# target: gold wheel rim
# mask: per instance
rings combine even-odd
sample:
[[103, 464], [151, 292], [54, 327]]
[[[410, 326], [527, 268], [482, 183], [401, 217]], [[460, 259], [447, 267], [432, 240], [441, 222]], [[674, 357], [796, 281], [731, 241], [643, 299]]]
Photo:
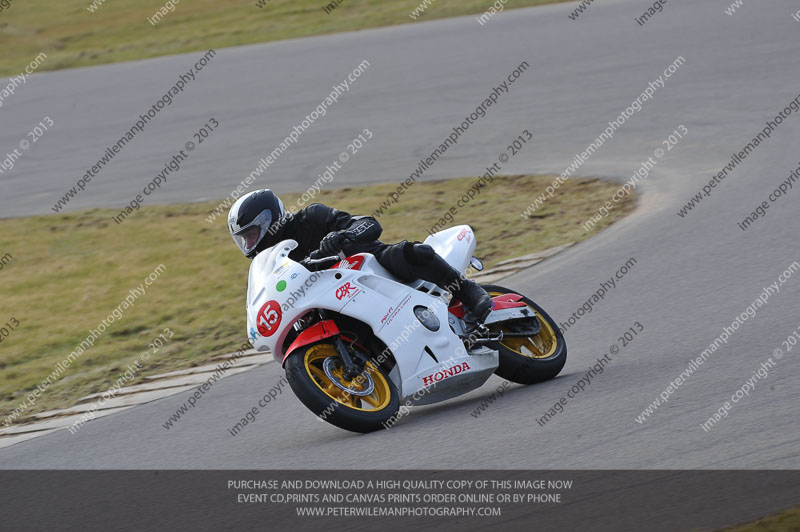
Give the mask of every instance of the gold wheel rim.
[[[499, 344], [517, 354], [529, 358], [540, 359], [549, 358], [555, 354], [557, 346], [557, 337], [551, 325], [543, 317], [538, 317], [538, 320], [541, 325], [541, 330], [537, 335], [529, 337], [514, 337], [504, 338]], [[508, 294], [507, 292], [489, 291], [491, 297]], [[502, 326], [491, 328], [494, 332], [504, 331]], [[537, 310], [526, 303], [529, 308], [538, 314]]]
[[[327, 359], [333, 357], [338, 358], [338, 354], [334, 346], [327, 344], [318, 344], [308, 349], [305, 354], [305, 368], [312, 381], [326, 396], [340, 404], [359, 411], [380, 411], [389, 404], [391, 397], [391, 390], [388, 381], [373, 363], [369, 361], [366, 363], [365, 370], [374, 384], [374, 390], [368, 395], [359, 396], [349, 393], [338, 386], [329, 378], [323, 368], [323, 362]], [[344, 379], [343, 368], [340, 363], [332, 372], [343, 386], [357, 390], [366, 390], [368, 381], [364, 378], [359, 382], [358, 378], [351, 380]]]

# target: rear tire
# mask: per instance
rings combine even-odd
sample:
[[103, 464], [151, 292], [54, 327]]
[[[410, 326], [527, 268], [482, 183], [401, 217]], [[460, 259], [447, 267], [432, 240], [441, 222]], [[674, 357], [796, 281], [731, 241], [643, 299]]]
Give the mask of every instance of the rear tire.
[[[555, 378], [564, 366], [567, 356], [567, 348], [565, 340], [555, 321], [538, 305], [530, 299], [522, 295], [522, 299], [536, 314], [541, 325], [541, 330], [536, 336], [527, 338], [511, 338], [488, 344], [490, 348], [495, 349], [499, 352], [499, 365], [495, 374], [512, 382], [523, 384], [532, 384]], [[519, 294], [515, 291], [498, 285], [480, 285], [492, 296], [510, 293]], [[489, 325], [490, 330], [496, 332], [503, 329], [502, 324]]]
[[[362, 433], [372, 432], [386, 427], [389, 421], [399, 410], [399, 394], [394, 384], [380, 367], [372, 362], [368, 362], [362, 379], [346, 380], [341, 372], [342, 363], [333, 344], [319, 343], [300, 348], [289, 356], [285, 363], [286, 376], [290, 386], [295, 394], [305, 406], [321, 419], [342, 429]], [[350, 394], [346, 389], [356, 392]]]

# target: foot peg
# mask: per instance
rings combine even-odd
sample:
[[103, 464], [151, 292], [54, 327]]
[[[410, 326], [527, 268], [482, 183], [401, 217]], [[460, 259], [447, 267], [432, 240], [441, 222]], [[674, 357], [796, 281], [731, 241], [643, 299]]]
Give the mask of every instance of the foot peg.
[[495, 337], [493, 334], [484, 324], [478, 324], [475, 328], [460, 336], [462, 340], [468, 348], [475, 345], [482, 345], [488, 343], [503, 341], [503, 333], [501, 330]]

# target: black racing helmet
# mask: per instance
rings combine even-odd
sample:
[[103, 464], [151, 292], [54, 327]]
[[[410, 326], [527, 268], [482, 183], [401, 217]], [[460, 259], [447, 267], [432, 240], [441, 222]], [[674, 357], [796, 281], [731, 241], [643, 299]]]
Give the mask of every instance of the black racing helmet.
[[249, 193], [237, 200], [230, 210], [228, 217], [228, 225], [231, 236], [238, 247], [248, 258], [253, 258], [261, 251], [277, 244], [281, 239], [286, 213], [282, 202], [270, 189], [264, 189]]

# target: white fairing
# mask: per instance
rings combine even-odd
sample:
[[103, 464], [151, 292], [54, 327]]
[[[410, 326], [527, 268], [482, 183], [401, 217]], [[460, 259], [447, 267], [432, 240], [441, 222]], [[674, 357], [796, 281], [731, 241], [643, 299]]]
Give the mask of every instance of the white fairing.
[[[370, 254], [358, 254], [363, 260], [358, 269], [339, 268], [312, 272], [287, 256], [298, 244], [292, 240], [287, 240], [258, 255], [251, 264], [247, 300], [247, 314], [248, 332], [255, 349], [262, 351], [270, 350], [279, 362], [283, 361], [285, 339], [298, 319], [312, 309], [327, 309], [355, 318], [370, 326], [375, 334], [389, 349], [383, 354], [376, 353], [372, 356], [394, 357], [396, 364], [390, 375], [402, 398], [416, 404], [436, 402], [465, 393], [482, 385], [498, 366], [498, 354], [494, 350], [479, 348], [467, 353], [461, 340], [450, 328], [448, 307], [441, 299], [396, 281]], [[468, 226], [459, 226], [436, 234], [427, 240], [453, 266], [464, 271], [475, 248], [473, 233]], [[418, 306], [426, 307], [440, 322], [438, 331], [430, 331], [419, 322], [412, 309]]]
[[459, 225], [444, 230], [431, 235], [425, 239], [424, 243], [428, 244], [454, 268], [463, 274], [468, 267], [475, 250], [476, 244], [473, 232], [469, 225]]

